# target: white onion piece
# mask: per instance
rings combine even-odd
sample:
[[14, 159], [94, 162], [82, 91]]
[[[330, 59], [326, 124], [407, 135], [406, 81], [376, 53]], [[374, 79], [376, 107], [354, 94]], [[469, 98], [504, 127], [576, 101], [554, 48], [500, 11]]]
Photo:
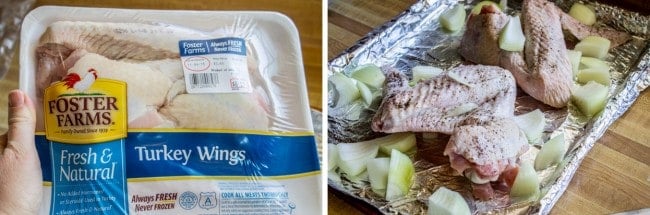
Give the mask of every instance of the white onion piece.
[[382, 158], [375, 158], [368, 161], [367, 166], [367, 170], [369, 177], [370, 184], [373, 191], [374, 192], [381, 196], [385, 196], [390, 165], [390, 158], [384, 157]]
[[518, 126], [524, 133], [528, 139], [529, 143], [537, 143], [541, 142], [542, 133], [543, 133], [546, 122], [544, 114], [538, 109], [524, 114], [516, 116], [514, 119]]
[[415, 171], [413, 164], [409, 157], [395, 149], [393, 149], [391, 153], [390, 163], [387, 183], [386, 194], [386, 200], [390, 201], [398, 199], [404, 196], [408, 193], [413, 182]]
[[471, 212], [467, 203], [465, 199], [458, 193], [454, 191], [450, 190], [443, 186], [440, 186], [428, 199], [428, 215], [470, 215]]
[[339, 168], [345, 173], [351, 176], [356, 176], [360, 174], [366, 170], [366, 165], [368, 160], [375, 158], [378, 152], [378, 145], [373, 142], [367, 141], [362, 142], [354, 143], [341, 143], [337, 145], [339, 158], [337, 163]]

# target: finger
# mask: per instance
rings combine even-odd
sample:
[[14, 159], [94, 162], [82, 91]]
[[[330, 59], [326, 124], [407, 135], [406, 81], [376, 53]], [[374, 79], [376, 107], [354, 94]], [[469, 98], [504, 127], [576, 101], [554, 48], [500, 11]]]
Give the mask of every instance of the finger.
[[7, 134], [5, 133], [1, 135], [0, 136], [0, 156], [2, 155], [6, 146], [7, 142]]
[[14, 90], [9, 93], [8, 127], [6, 148], [11, 148], [20, 154], [31, 152], [35, 152], [34, 140], [35, 124], [35, 114], [34, 105], [29, 97], [19, 90]]

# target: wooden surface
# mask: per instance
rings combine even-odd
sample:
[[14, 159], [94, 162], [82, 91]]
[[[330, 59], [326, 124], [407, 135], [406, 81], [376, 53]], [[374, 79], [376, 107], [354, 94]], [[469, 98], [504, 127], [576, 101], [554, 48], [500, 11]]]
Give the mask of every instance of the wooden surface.
[[[584, 160], [576, 173], [567, 190], [552, 210], [551, 214], [603, 214], [633, 210], [650, 207], [650, 115], [646, 114], [650, 107], [650, 90], [645, 90], [628, 111], [620, 119], [616, 121], [596, 144]], [[348, 0], [344, 1], [334, 0], [328, 2], [328, 59], [332, 59], [361, 38], [372, 29], [381, 25], [400, 13], [411, 5], [415, 1], [411, 0], [386, 1], [382, 0]], [[328, 196], [329, 206], [329, 214], [362, 214], [359, 210], [330, 192]], [[646, 12], [650, 8], [643, 8]]]

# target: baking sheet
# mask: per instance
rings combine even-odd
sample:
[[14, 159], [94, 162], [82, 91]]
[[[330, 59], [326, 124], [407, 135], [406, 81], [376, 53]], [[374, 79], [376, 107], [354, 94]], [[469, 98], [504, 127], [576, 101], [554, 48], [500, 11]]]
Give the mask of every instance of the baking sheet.
[[[538, 201], [513, 204], [508, 203], [503, 199], [496, 199], [485, 202], [474, 201], [471, 197], [471, 189], [466, 179], [455, 175], [442, 153], [448, 137], [441, 135], [425, 140], [418, 134], [419, 153], [414, 156], [417, 175], [414, 185], [406, 197], [389, 203], [370, 191], [369, 184], [363, 176], [352, 178], [337, 174], [330, 174], [328, 182], [330, 187], [352, 197], [360, 200], [385, 213], [421, 214], [426, 212], [426, 198], [441, 185], [460, 192], [470, 204], [470, 208], [477, 213], [495, 214], [499, 213], [518, 214], [547, 214], [563, 193], [582, 160], [608, 127], [626, 111], [643, 90], [650, 86], [650, 52], [648, 26], [650, 26], [650, 17], [591, 1], [584, 2], [594, 7], [598, 14], [598, 26], [607, 26], [635, 35], [631, 41], [610, 51], [607, 59], [612, 65], [611, 73], [612, 79], [607, 106], [601, 114], [591, 119], [586, 118], [571, 104], [565, 109], [554, 109], [540, 103], [520, 92], [516, 104], [516, 115], [540, 108], [545, 114], [548, 125], [545, 129], [544, 140], [556, 133], [564, 132], [569, 149], [562, 163], [557, 166], [538, 172], [542, 182], [542, 196]], [[438, 21], [440, 14], [458, 3], [465, 3], [468, 11], [479, 1], [424, 0], [416, 3], [394, 19], [373, 31], [328, 64], [330, 75], [334, 72], [343, 72], [347, 74], [358, 65], [373, 63], [380, 66], [391, 66], [408, 74], [411, 68], [417, 65], [433, 65], [447, 70], [464, 62], [457, 51], [463, 30], [450, 35], [441, 30]], [[353, 109], [363, 107], [357, 103], [345, 107], [335, 108], [330, 107], [328, 115], [328, 135], [330, 143], [355, 142], [374, 138], [381, 135], [370, 131], [369, 121], [378, 105], [376, 102], [357, 116], [349, 116]], [[509, 1], [507, 13], [512, 14], [520, 11], [521, 1]], [[575, 1], [560, 0], [554, 2], [566, 12]], [[522, 160], [532, 160], [540, 146], [536, 146], [523, 156]]]

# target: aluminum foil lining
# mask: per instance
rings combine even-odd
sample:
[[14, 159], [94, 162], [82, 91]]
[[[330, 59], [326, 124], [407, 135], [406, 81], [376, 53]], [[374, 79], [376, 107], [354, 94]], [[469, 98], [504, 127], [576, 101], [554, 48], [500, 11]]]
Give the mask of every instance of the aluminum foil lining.
[[[445, 186], [461, 193], [468, 202], [475, 214], [548, 214], [565, 190], [584, 157], [611, 124], [623, 114], [633, 103], [640, 93], [650, 85], [650, 31], [650, 17], [591, 1], [582, 1], [597, 11], [599, 21], [597, 25], [605, 25], [634, 35], [633, 40], [610, 51], [607, 59], [612, 65], [611, 72], [612, 82], [609, 93], [609, 100], [602, 114], [590, 119], [585, 117], [571, 104], [563, 109], [550, 108], [525, 95], [520, 95], [516, 102], [516, 115], [539, 108], [544, 112], [547, 123], [543, 140], [563, 131], [569, 148], [564, 160], [558, 165], [539, 172], [542, 193], [538, 200], [513, 203], [504, 198], [499, 198], [488, 201], [476, 201], [471, 196], [471, 188], [468, 180], [455, 174], [448, 164], [448, 159], [442, 153], [448, 137], [442, 135], [418, 134], [418, 153], [412, 156], [415, 161], [416, 175], [415, 183], [406, 197], [395, 201], [388, 202], [371, 191], [366, 176], [349, 177], [337, 171], [329, 174], [328, 186], [362, 201], [384, 213], [409, 214], [419, 214], [426, 213], [426, 204], [428, 196], [440, 186]], [[464, 3], [468, 11], [479, 1], [433, 0], [423, 0], [416, 3], [395, 18], [370, 33], [328, 64], [329, 76], [334, 72], [342, 72], [347, 74], [358, 65], [373, 63], [377, 65], [393, 67], [410, 75], [410, 68], [419, 65], [431, 65], [446, 69], [454, 67], [463, 62], [457, 51], [463, 31], [450, 34], [443, 31], [438, 22], [439, 15], [458, 3]], [[369, 121], [378, 105], [376, 102], [367, 108], [358, 103], [336, 108], [330, 107], [328, 115], [328, 142], [334, 144], [355, 142], [374, 138], [381, 135], [370, 130]], [[519, 12], [521, 7], [521, 1], [508, 1], [507, 13], [512, 14]], [[522, 160], [532, 161], [541, 146], [535, 146], [522, 156]], [[557, 0], [556, 4], [566, 11], [577, 1], [571, 0]], [[333, 104], [332, 96], [330, 92], [328, 104]]]
[[24, 17], [31, 7], [35, 0], [9, 0], [0, 4], [0, 78], [4, 77], [10, 67], [14, 53], [14, 48], [17, 42], [21, 24]]

